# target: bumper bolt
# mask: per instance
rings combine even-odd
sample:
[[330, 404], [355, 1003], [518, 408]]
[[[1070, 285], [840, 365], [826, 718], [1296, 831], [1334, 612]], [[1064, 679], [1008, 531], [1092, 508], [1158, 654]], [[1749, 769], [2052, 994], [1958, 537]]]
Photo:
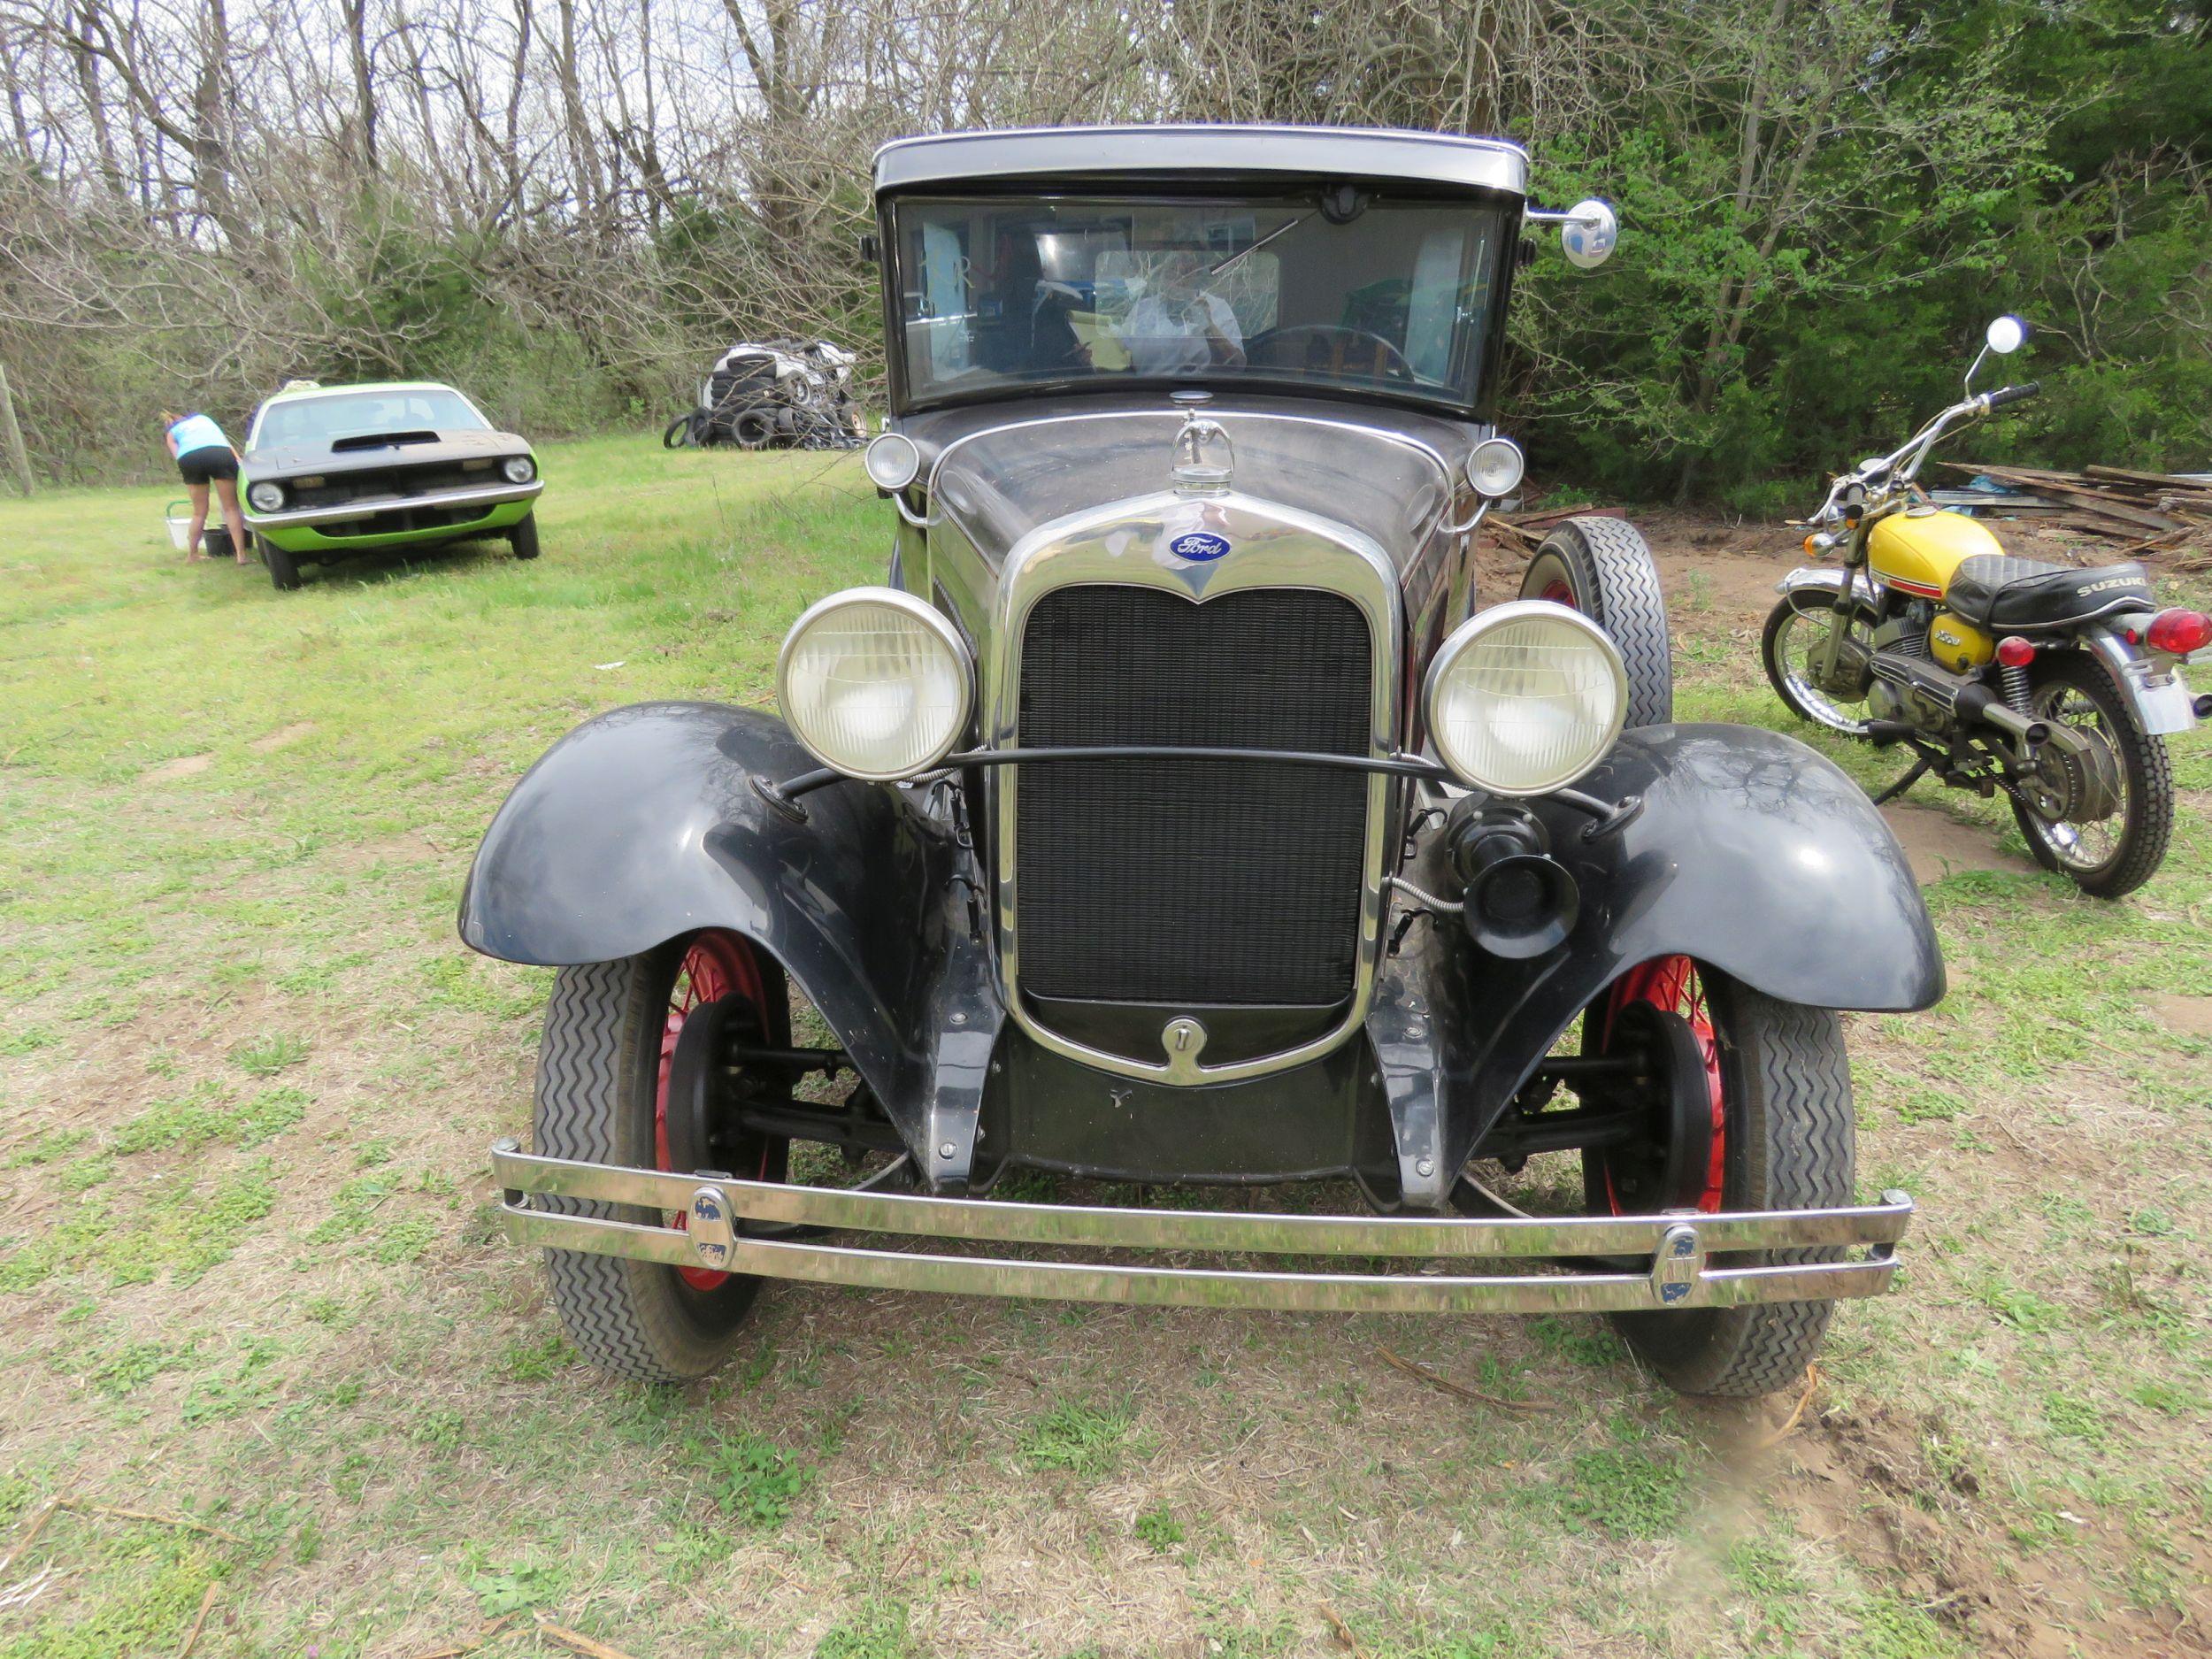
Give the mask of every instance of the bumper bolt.
[[949, 1141], [940, 1145], [939, 1155], [941, 1159], [949, 1160], [955, 1156], [956, 1148], [954, 1143]]
[[1434, 1159], [1425, 1156], [1417, 1160], [1416, 1165], [1416, 1173], [1425, 1179], [1433, 1176], [1435, 1167]]

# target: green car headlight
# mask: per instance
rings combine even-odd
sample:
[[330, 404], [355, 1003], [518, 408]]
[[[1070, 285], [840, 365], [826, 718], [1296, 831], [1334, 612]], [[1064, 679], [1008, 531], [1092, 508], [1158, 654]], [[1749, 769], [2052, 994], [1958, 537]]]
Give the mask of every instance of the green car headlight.
[[272, 513], [280, 509], [285, 503], [285, 493], [282, 485], [273, 480], [263, 480], [253, 483], [248, 490], [248, 501], [257, 511]]
[[528, 483], [534, 475], [534, 463], [529, 456], [508, 457], [502, 465], [502, 470], [508, 480], [516, 484]]

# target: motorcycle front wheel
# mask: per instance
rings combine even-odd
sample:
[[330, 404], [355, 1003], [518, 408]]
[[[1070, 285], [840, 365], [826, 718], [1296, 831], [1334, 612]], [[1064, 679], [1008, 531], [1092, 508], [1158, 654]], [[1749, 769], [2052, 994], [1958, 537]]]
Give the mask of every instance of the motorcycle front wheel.
[[[1847, 736], [1865, 736], [1869, 724], [1857, 699], [1839, 699], [1818, 687], [1816, 657], [1826, 647], [1835, 619], [1835, 595], [1816, 589], [1785, 595], [1768, 617], [1762, 640], [1762, 658], [1766, 674], [1780, 699], [1793, 713], [1808, 722]], [[1852, 629], [1852, 641], [1870, 657], [1871, 648], [1863, 624], [1855, 619], [1846, 625]]]
[[2015, 798], [2014, 814], [2032, 854], [2044, 868], [2066, 875], [2093, 897], [2118, 898], [2145, 884], [2162, 864], [2170, 837], [2174, 808], [2170, 764], [2162, 738], [2143, 731], [2132, 706], [2102, 665], [2085, 655], [2070, 651], [2044, 655], [2031, 670], [2030, 703], [2037, 718], [2073, 728], [2089, 745], [2085, 758], [2073, 763], [2046, 744], [2043, 765], [2064, 769], [2050, 780], [2055, 791], [2077, 807], [2072, 816], [2045, 816]]

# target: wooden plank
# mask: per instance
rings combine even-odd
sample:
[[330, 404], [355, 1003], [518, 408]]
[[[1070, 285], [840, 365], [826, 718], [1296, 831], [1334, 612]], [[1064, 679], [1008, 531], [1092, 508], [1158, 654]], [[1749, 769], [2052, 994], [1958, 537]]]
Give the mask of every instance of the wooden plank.
[[2185, 485], [2187, 481], [2175, 474], [2147, 472], [2092, 464], [2083, 470], [2088, 477], [2144, 484], [2161, 488], [2178, 485]]
[[[1531, 526], [1578, 514], [1593, 514], [1599, 511], [1588, 503], [1538, 511], [1517, 511], [1509, 515], [1501, 515], [1501, 519], [1520, 526]], [[1614, 509], [1611, 513], [1617, 514], [1619, 510]]]
[[2070, 488], [2055, 484], [2045, 484], [2041, 488], [2044, 493], [2073, 502], [2086, 511], [2157, 531], [2165, 532], [2185, 528], [2181, 521], [2164, 514], [2113, 501], [2089, 491]]

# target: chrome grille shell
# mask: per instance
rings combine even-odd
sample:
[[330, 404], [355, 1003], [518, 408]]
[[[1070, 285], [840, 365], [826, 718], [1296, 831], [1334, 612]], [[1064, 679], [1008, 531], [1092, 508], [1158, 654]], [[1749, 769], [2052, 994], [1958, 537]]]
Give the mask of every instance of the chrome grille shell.
[[[1237, 493], [1202, 496], [1164, 491], [1041, 524], [1010, 549], [1001, 573], [990, 653], [982, 664], [989, 746], [1018, 745], [1021, 652], [1030, 613], [1043, 595], [1071, 586], [1133, 586], [1164, 591], [1194, 603], [1254, 589], [1301, 588], [1349, 600], [1366, 622], [1371, 649], [1369, 753], [1387, 756], [1396, 744], [1403, 633], [1396, 570], [1380, 545], [1353, 529], [1310, 513]], [[1110, 1072], [1187, 1087], [1233, 1081], [1301, 1065], [1331, 1051], [1359, 1028], [1370, 1005], [1379, 953], [1385, 902], [1385, 858], [1395, 781], [1380, 772], [1369, 777], [1354, 982], [1343, 1019], [1322, 1036], [1280, 1051], [1212, 1067], [1183, 1055], [1153, 1063], [1098, 1049], [1051, 1030], [1026, 1006], [1021, 995], [1018, 866], [1019, 766], [998, 769], [995, 775], [995, 921], [1001, 988], [1008, 1007], [1029, 1036], [1047, 1049]], [[1212, 562], [1193, 562], [1168, 550], [1174, 539], [1202, 529], [1229, 541], [1230, 554]]]

